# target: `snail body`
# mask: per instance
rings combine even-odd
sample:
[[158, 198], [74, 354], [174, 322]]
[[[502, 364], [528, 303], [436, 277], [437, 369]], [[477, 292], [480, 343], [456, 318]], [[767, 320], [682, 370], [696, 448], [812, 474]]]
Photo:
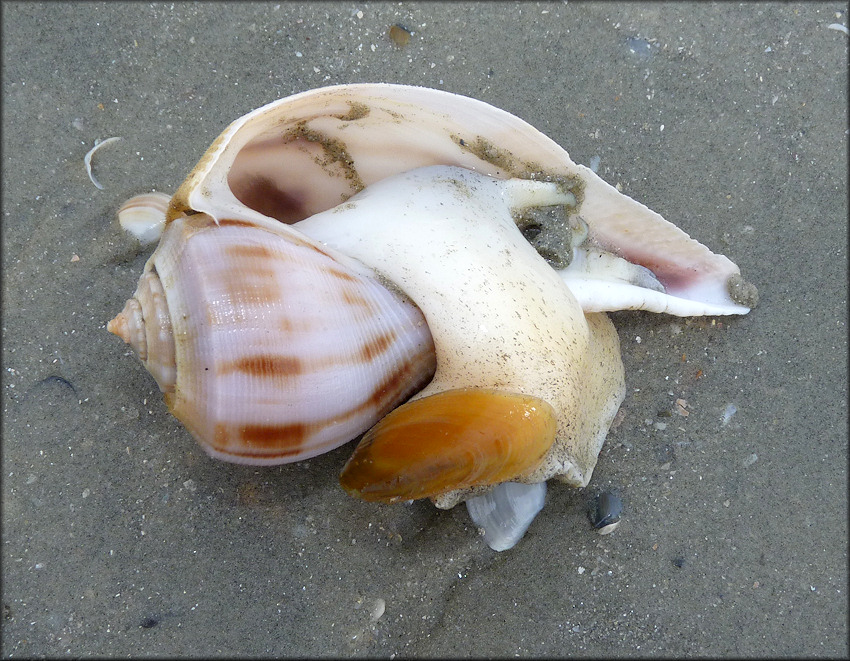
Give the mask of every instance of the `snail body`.
[[635, 308], [673, 314], [744, 314], [755, 301], [755, 289], [743, 281], [736, 266], [572, 161], [562, 148], [519, 118], [479, 101], [436, 90], [395, 85], [371, 84], [321, 88], [266, 105], [230, 124], [167, 203], [144, 195], [127, 202], [126, 228], [147, 239], [161, 235], [135, 295], [108, 328], [131, 344], [158, 382], [170, 408], [211, 455], [227, 460], [263, 464], [295, 461], [319, 454], [367, 432], [342, 472], [341, 483], [353, 496], [386, 502], [428, 497], [444, 508], [506, 482], [537, 484], [554, 477], [579, 487], [589, 483], [599, 450], [625, 392], [617, 333], [604, 311]]

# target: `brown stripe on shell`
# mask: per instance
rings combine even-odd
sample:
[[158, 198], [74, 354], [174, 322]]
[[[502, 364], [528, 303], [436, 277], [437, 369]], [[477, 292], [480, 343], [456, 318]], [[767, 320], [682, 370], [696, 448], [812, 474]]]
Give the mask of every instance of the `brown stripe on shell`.
[[394, 331], [389, 331], [376, 337], [363, 345], [359, 353], [360, 359], [364, 362], [369, 362], [389, 349], [397, 336]]
[[298, 450], [308, 435], [308, 426], [302, 423], [269, 425], [245, 425], [240, 428], [239, 433], [241, 440], [249, 447], [268, 449], [289, 449]]
[[282, 377], [287, 378], [300, 375], [305, 371], [303, 362], [297, 357], [284, 355], [262, 354], [252, 355], [234, 360], [222, 365], [220, 373], [224, 374], [234, 371], [240, 371], [257, 377], [276, 378]]
[[383, 380], [354, 412], [362, 411], [367, 409], [384, 410], [390, 402], [406, 389], [411, 393], [419, 389], [433, 377], [433, 373], [421, 378], [421, 383], [412, 382], [412, 376], [420, 371], [422, 360], [408, 360], [395, 371]]
[[244, 245], [234, 244], [226, 247], [225, 249], [229, 256], [238, 259], [242, 258], [251, 259], [266, 259], [279, 258], [278, 253], [261, 244], [250, 244]]
[[[310, 426], [301, 423], [274, 425], [245, 425], [239, 426], [221, 423], [215, 425], [213, 450], [237, 457], [265, 459], [272, 456], [283, 457], [298, 455], [302, 450], [302, 446], [309, 436]], [[234, 440], [239, 446], [234, 448]]]
[[[275, 271], [265, 266], [264, 260], [242, 260], [239, 271], [239, 277], [226, 277], [223, 273], [221, 287], [234, 307], [248, 306], [261, 307], [265, 306], [269, 307], [281, 300], [281, 293], [275, 275]], [[243, 251], [248, 246], [242, 246]]]
[[345, 272], [339, 269], [332, 267], [328, 267], [323, 270], [327, 274], [334, 277], [347, 282], [352, 282], [361, 283], [360, 279]]
[[377, 310], [370, 300], [360, 294], [353, 288], [347, 288], [342, 291], [343, 301], [350, 306], [361, 307], [370, 315], [377, 313]]
[[[422, 365], [428, 358], [413, 358], [402, 365], [392, 374], [387, 376], [360, 405], [346, 412], [327, 419], [304, 423], [257, 425], [240, 425], [217, 423], [214, 430], [212, 449], [223, 454], [248, 460], [291, 457], [301, 454], [314, 436], [330, 425], [339, 424], [366, 411], [373, 410], [385, 413], [392, 402], [398, 405], [402, 401], [395, 401], [405, 391], [410, 394], [420, 389], [433, 377], [433, 368], [429, 373], [422, 375]], [[421, 376], [415, 384], [411, 378], [418, 372]], [[327, 449], [331, 449], [340, 443], [328, 444]], [[183, 422], [192, 430], [192, 426], [187, 419]]]

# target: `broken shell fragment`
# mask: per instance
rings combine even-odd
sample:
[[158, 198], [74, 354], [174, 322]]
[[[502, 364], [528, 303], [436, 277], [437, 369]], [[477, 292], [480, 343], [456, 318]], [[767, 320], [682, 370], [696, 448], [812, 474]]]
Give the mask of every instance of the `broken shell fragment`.
[[536, 516], [543, 507], [545, 500], [546, 482], [527, 484], [511, 482], [496, 485], [489, 493], [466, 500], [466, 507], [471, 518], [476, 525], [483, 529], [485, 542], [495, 551], [503, 551], [511, 548], [521, 539]]
[[84, 166], [91, 182], [99, 189], [103, 190], [104, 186], [97, 180], [92, 171], [92, 161], [94, 154], [106, 145], [122, 140], [122, 137], [111, 137], [104, 140], [96, 139], [92, 148], [84, 155]]
[[614, 531], [619, 525], [623, 507], [622, 501], [618, 496], [611, 492], [606, 491], [600, 494], [596, 499], [590, 515], [592, 526], [600, 535], [607, 535]]
[[396, 46], [405, 46], [410, 42], [411, 33], [409, 30], [400, 24], [394, 24], [389, 28], [388, 33], [390, 38]]

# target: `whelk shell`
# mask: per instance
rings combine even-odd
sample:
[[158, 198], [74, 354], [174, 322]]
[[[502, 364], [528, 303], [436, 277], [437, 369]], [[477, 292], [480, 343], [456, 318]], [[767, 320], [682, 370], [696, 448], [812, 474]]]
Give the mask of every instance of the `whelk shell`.
[[236, 462], [270, 464], [305, 459], [338, 447], [361, 433], [430, 379], [435, 367], [433, 343], [421, 313], [409, 301], [385, 288], [367, 271], [350, 269], [310, 242], [268, 228], [226, 220], [217, 224], [204, 214], [194, 214], [169, 223], [132, 299], [107, 328], [131, 343], [164, 392], [169, 407], [211, 456]]
[[[268, 104], [233, 122], [212, 145], [163, 210], [139, 198], [130, 205], [143, 210], [131, 232], [163, 233], [134, 297], [108, 327], [132, 345], [158, 381], [173, 412], [214, 457], [254, 463], [284, 463], [324, 452], [372, 428], [343, 471], [342, 483], [354, 495], [388, 502], [426, 496], [445, 508], [503, 482], [540, 483], [553, 476], [580, 487], [588, 483], [604, 438], [625, 392], [617, 335], [604, 311], [638, 309], [684, 315], [746, 314], [758, 296], [729, 259], [713, 252], [572, 160], [560, 146], [515, 116], [474, 99], [425, 88], [367, 83], [317, 89]], [[380, 419], [412, 394], [411, 401]]]

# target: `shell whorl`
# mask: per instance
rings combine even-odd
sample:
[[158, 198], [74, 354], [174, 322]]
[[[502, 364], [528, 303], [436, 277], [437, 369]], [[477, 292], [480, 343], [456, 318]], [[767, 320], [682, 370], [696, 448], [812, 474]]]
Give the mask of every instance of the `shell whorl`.
[[132, 347], [149, 372], [154, 376], [161, 391], [168, 394], [174, 391], [177, 376], [176, 369], [174, 336], [164, 289], [156, 271], [152, 268], [146, 270], [141, 277], [134, 296], [126, 302], [124, 309], [112, 320], [107, 324], [107, 330], [120, 337]]

